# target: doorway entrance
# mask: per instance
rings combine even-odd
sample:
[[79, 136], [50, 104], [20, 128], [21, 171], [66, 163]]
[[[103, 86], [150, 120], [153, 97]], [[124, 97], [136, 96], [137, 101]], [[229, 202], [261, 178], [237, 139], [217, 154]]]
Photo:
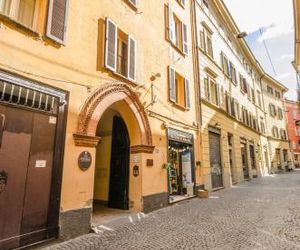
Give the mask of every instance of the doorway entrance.
[[249, 175], [248, 158], [247, 153], [247, 144], [243, 142], [241, 142], [241, 149], [242, 165], [244, 178], [245, 180], [249, 179], [250, 176]]
[[210, 157], [211, 171], [212, 185], [212, 189], [216, 189], [224, 187], [223, 186], [223, 181], [221, 155], [221, 148], [220, 141], [221, 137], [220, 134], [215, 133], [213, 132], [209, 132], [209, 145]]
[[249, 144], [251, 145], [249, 145], [250, 157], [251, 169], [254, 170], [258, 169], [257, 168], [256, 166], [255, 153], [254, 145]]
[[169, 201], [171, 203], [176, 202], [194, 196], [194, 185], [195, 181], [194, 170], [193, 147], [193, 135], [185, 132], [170, 128], [168, 130], [168, 141], [169, 139], [168, 148], [168, 179]]
[[52, 238], [57, 237], [60, 193], [61, 171], [62, 166], [61, 159], [63, 151], [64, 131], [63, 118], [65, 114], [65, 107], [59, 103], [65, 100], [65, 93], [41, 86], [28, 80], [24, 81], [14, 76], [6, 80], [6, 75], [0, 71], [0, 249], [6, 249], [19, 248]]
[[96, 159], [95, 174], [93, 214], [94, 215], [93, 222], [98, 224], [100, 222], [113, 215], [123, 214], [123, 211], [129, 209], [129, 167], [130, 143], [129, 134], [125, 123], [122, 117], [116, 110], [109, 108], [101, 117], [97, 130], [97, 136], [101, 137], [101, 141], [97, 147], [96, 152]]

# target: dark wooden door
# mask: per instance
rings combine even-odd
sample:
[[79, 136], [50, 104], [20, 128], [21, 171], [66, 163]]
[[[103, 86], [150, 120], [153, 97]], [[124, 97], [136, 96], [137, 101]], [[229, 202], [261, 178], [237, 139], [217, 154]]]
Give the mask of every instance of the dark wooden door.
[[214, 189], [223, 187], [223, 181], [221, 156], [220, 139], [220, 135], [212, 132], [209, 132], [209, 142], [210, 158], [211, 170], [212, 184], [212, 188]]
[[248, 162], [247, 149], [247, 145], [242, 143], [241, 146], [241, 151], [242, 163], [243, 171], [244, 179], [249, 179], [249, 171]]
[[256, 169], [255, 153], [254, 147], [253, 145], [249, 145], [249, 151], [250, 155], [251, 167], [252, 169]]
[[25, 245], [42, 240], [46, 238], [49, 201], [51, 185], [52, 162], [55, 136], [56, 126], [55, 122], [51, 122], [50, 115], [0, 105], [0, 115], [5, 118], [3, 123], [4, 127], [0, 136], [1, 140], [0, 153], [0, 172], [7, 172], [7, 177], [6, 186], [0, 194], [0, 249], [9, 249]]
[[129, 209], [129, 199], [128, 195], [129, 183], [129, 148], [130, 144], [129, 137], [126, 125], [121, 117], [115, 116], [113, 119], [112, 145], [111, 152], [110, 180], [109, 191], [109, 201], [108, 206], [112, 208], [125, 209]]

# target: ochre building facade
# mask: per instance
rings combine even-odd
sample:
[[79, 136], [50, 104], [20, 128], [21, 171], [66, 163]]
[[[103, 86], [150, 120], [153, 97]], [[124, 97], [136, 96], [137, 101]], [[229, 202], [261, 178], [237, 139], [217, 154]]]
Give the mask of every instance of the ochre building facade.
[[[0, 249], [9, 249], [27, 246], [55, 238], [67, 239], [90, 231], [97, 215], [108, 208], [126, 210], [130, 212], [148, 212], [194, 196], [199, 188], [212, 190], [230, 186], [235, 183], [271, 173], [271, 151], [266, 130], [267, 107], [263, 100], [263, 72], [243, 39], [236, 36], [240, 33], [222, 1], [213, 2], [189, 0], [163, 0], [154, 4], [150, 1], [118, 0], [108, 0], [94, 1], [88, 4], [84, 1], [52, 0], [0, 0], [0, 207]], [[283, 94], [285, 88], [269, 76], [268, 81]], [[240, 51], [240, 57], [235, 51], [235, 45]]]

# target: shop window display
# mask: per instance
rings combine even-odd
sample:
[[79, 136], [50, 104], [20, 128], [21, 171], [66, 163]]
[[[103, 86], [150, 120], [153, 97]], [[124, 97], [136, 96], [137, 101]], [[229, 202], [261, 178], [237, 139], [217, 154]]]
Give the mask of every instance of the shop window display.
[[169, 166], [168, 170], [169, 186], [170, 202], [173, 202], [180, 197], [177, 196], [189, 197], [193, 195], [193, 186], [194, 186], [192, 174], [192, 155], [191, 148], [189, 145], [177, 142], [170, 141], [168, 149], [169, 153]]

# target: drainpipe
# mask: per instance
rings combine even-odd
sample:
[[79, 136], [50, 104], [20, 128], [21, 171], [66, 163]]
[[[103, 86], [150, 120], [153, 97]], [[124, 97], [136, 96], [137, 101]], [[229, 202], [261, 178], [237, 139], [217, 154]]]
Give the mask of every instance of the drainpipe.
[[[191, 23], [192, 45], [192, 51], [193, 67], [194, 75], [195, 107], [196, 111], [197, 125], [198, 129], [197, 136], [199, 138], [198, 153], [201, 161], [201, 163], [203, 159], [202, 152], [202, 135], [201, 131], [202, 125], [202, 116], [201, 91], [200, 70], [199, 55], [198, 42], [198, 38], [197, 31], [198, 33], [197, 18], [197, 12], [196, 10], [197, 0], [190, 0], [190, 9]], [[199, 179], [202, 174], [200, 170], [198, 170], [199, 172]]]

